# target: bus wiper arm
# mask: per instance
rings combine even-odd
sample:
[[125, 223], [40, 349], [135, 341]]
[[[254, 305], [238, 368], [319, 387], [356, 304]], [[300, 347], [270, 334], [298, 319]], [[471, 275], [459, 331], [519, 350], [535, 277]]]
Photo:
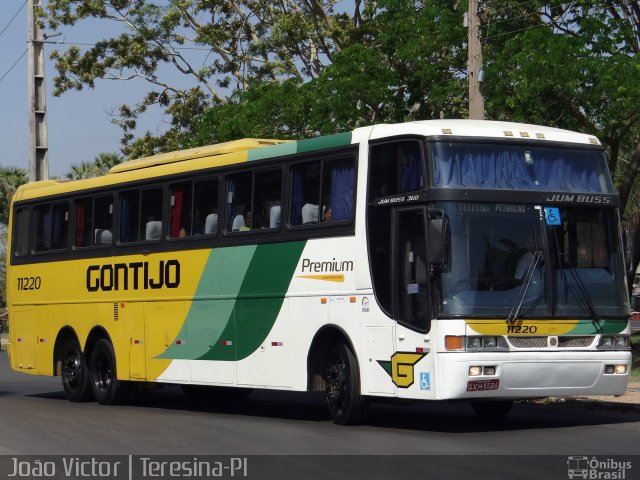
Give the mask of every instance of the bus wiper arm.
[[532, 280], [536, 268], [542, 257], [542, 252], [537, 249], [531, 262], [529, 265], [525, 275], [524, 280], [514, 304], [507, 318], [507, 323], [510, 324], [516, 321], [520, 312], [523, 303]]
[[594, 306], [588, 291], [579, 275], [572, 266], [569, 270], [572, 276], [586, 306], [589, 311], [592, 318], [595, 322], [600, 322], [600, 318]]

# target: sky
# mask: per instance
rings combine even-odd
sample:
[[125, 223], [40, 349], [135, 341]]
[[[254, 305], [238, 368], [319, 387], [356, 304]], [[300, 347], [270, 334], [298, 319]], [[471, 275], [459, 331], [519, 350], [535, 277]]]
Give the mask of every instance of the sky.
[[[49, 177], [64, 177], [72, 164], [78, 164], [83, 161], [91, 163], [100, 152], [120, 152], [121, 129], [111, 123], [109, 113], [115, 111], [123, 103], [133, 104], [150, 89], [144, 81], [97, 81], [94, 89], [86, 89], [79, 92], [68, 92], [59, 97], [53, 97], [53, 81], [56, 71], [49, 55], [53, 49], [65, 50], [65, 45], [45, 44], [45, 66], [49, 159]], [[0, 144], [2, 148], [0, 163], [1, 167], [16, 166], [28, 170], [28, 72], [27, 54], [18, 60], [27, 48], [27, 6], [24, 0], [1, 0], [0, 19], [0, 45], [0, 126]], [[91, 43], [110, 34], [107, 26], [98, 22], [88, 22], [66, 30], [61, 29], [63, 35], [49, 40], [73, 43]], [[166, 130], [161, 112], [157, 111], [145, 117], [141, 123], [141, 129], [157, 132]], [[180, 75], [171, 71], [166, 71], [167, 76]]]

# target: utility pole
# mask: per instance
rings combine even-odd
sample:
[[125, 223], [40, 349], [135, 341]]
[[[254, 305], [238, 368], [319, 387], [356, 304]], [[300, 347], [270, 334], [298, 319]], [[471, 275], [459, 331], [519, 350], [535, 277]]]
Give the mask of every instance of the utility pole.
[[468, 35], [468, 70], [469, 92], [469, 119], [484, 119], [484, 99], [482, 91], [482, 62], [483, 64], [482, 53], [480, 24], [479, 11], [479, 0], [469, 0]]
[[29, 181], [47, 180], [49, 175], [48, 160], [48, 146], [46, 112], [45, 77], [44, 72], [44, 39], [42, 30], [39, 25], [36, 10], [41, 8], [42, 0], [28, 0], [28, 86], [29, 108]]

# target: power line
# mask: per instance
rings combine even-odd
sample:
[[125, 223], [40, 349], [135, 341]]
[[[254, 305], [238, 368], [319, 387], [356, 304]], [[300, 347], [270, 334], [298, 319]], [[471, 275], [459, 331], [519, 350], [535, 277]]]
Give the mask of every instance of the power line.
[[[65, 41], [46, 41], [42, 43], [48, 43], [56, 45], [62, 45], [83, 46], [94, 47], [98, 45], [95, 43], [71, 42]], [[174, 47], [175, 50], [185, 50], [206, 51], [210, 51], [214, 48], [198, 47]]]
[[0, 37], [2, 36], [18, 15], [27, 3], [27, 0], [25, 0], [18, 10], [9, 21], [5, 27], [4, 27], [0, 33]]
[[22, 58], [26, 55], [27, 51], [27, 49], [25, 49], [25, 50], [20, 56], [13, 64], [8, 70], [5, 74], [0, 77], [0, 82], [2, 82], [7, 75], [11, 72]]
[[507, 32], [500, 33], [488, 36], [483, 39], [485, 42], [490, 39], [499, 37], [507, 35], [510, 35], [531, 29], [536, 28], [543, 27], [547, 26], [545, 24], [541, 23], [539, 24], [533, 25], [526, 27], [514, 30]]

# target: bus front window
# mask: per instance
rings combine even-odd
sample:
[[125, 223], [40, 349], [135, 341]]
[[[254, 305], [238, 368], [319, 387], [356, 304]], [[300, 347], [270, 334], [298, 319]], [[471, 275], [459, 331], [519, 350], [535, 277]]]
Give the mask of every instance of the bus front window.
[[555, 277], [557, 296], [557, 315], [566, 315], [597, 320], [603, 315], [626, 315], [626, 299], [621, 249], [617, 235], [617, 224], [612, 209], [598, 208], [565, 207], [559, 209], [561, 220], [558, 225], [547, 225], [547, 242], [549, 246], [550, 261], [555, 272]]
[[[437, 204], [448, 215], [451, 231], [450, 266], [438, 275], [441, 285], [441, 304], [440, 313], [446, 315], [468, 315], [507, 318], [519, 300], [519, 295], [524, 292], [524, 299], [520, 309], [520, 316], [547, 315], [547, 303], [542, 257], [542, 226], [540, 209], [530, 205], [482, 203]], [[522, 287], [528, 279], [528, 287]]]
[[460, 315], [490, 318], [511, 318], [517, 313], [519, 318], [573, 318], [597, 320], [613, 316], [624, 317], [628, 309], [626, 302], [624, 274], [620, 241], [616, 233], [619, 229], [615, 212], [612, 208], [562, 206], [549, 208], [559, 217], [550, 222], [545, 216], [545, 207], [532, 205], [491, 203], [460, 203], [435, 204], [448, 217], [451, 230], [450, 241], [451, 248], [449, 265], [433, 276], [440, 293], [439, 315]]

